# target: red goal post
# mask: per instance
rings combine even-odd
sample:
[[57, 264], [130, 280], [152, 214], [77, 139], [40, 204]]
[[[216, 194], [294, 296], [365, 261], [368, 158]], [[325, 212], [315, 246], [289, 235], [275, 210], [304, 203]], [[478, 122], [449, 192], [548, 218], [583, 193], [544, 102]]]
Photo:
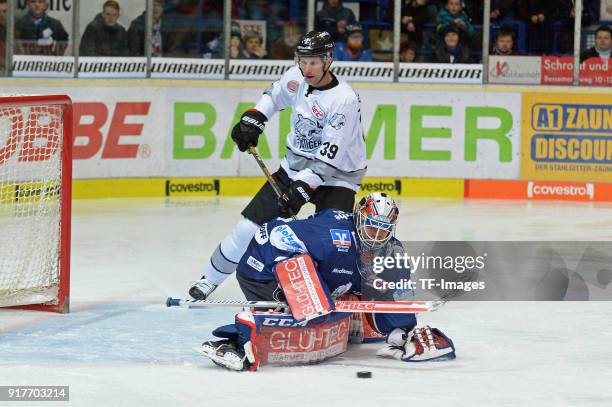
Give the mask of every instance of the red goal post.
[[0, 307], [61, 312], [69, 311], [72, 157], [73, 123], [71, 99], [65, 95], [0, 96]]

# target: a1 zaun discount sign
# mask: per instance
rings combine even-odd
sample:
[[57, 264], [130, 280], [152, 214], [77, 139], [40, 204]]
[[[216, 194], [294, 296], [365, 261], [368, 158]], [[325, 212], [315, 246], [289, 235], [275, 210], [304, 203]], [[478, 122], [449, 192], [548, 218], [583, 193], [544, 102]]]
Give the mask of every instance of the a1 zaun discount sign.
[[526, 179], [592, 181], [612, 182], [612, 96], [608, 94], [528, 94], [523, 94], [523, 110], [521, 164], [521, 178]]

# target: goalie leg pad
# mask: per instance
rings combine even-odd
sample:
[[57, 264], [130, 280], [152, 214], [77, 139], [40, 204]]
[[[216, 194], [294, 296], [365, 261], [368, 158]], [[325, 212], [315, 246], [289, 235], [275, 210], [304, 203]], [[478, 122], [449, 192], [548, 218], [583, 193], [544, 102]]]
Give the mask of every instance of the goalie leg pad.
[[409, 331], [417, 325], [416, 315], [407, 313], [403, 314], [395, 313], [376, 313], [372, 314], [368, 314], [367, 317], [370, 321], [373, 328], [377, 331], [386, 335], [392, 332], [395, 328], [400, 327]]
[[234, 371], [248, 370], [255, 371], [262, 365], [301, 365], [317, 363], [342, 353], [347, 349], [350, 321], [350, 314], [338, 312], [309, 321], [297, 321], [289, 314], [274, 312], [243, 311], [236, 316], [235, 323], [217, 328], [212, 334], [224, 339], [220, 341], [206, 341], [196, 351], [212, 360], [216, 364]]
[[[387, 336], [379, 332], [374, 328], [372, 320], [369, 314], [361, 313], [353, 313], [350, 318], [350, 329], [349, 342], [355, 344], [367, 343], [384, 342]], [[336, 298], [339, 301], [361, 301], [361, 297], [359, 295], [352, 293], [346, 293]]]
[[260, 365], [303, 365], [317, 363], [342, 353], [346, 351], [349, 337], [350, 323], [350, 314], [337, 312], [309, 321], [297, 321], [289, 314], [274, 312], [256, 312], [254, 316], [257, 326], [256, 346]]
[[436, 328], [432, 328], [428, 326], [419, 328], [414, 328], [411, 330], [397, 328], [391, 332], [387, 338], [387, 345], [383, 348], [377, 351], [377, 356], [393, 358], [406, 362], [415, 362], [451, 360], [456, 358], [454, 343], [443, 332]]
[[328, 288], [322, 283], [312, 259], [309, 255], [305, 254], [296, 256], [281, 262], [276, 265], [274, 271], [275, 276], [286, 298], [292, 314], [296, 321], [308, 321], [330, 313], [334, 310], [334, 303]]

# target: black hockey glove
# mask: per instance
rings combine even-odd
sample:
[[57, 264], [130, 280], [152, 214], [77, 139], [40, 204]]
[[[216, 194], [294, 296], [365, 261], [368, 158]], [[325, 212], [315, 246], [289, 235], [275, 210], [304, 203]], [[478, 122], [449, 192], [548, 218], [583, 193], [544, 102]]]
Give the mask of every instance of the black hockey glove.
[[251, 146], [256, 147], [258, 143], [258, 138], [265, 128], [265, 123], [267, 120], [266, 116], [262, 113], [254, 109], [252, 109], [245, 112], [241, 117], [240, 121], [233, 128], [231, 136], [233, 140], [237, 145], [239, 150], [242, 152], [246, 151]]
[[310, 201], [312, 192], [313, 192], [308, 184], [302, 181], [298, 180], [291, 183], [288, 191], [280, 196], [278, 200], [278, 204], [280, 207], [283, 214], [293, 215], [298, 213], [301, 207], [306, 203]]

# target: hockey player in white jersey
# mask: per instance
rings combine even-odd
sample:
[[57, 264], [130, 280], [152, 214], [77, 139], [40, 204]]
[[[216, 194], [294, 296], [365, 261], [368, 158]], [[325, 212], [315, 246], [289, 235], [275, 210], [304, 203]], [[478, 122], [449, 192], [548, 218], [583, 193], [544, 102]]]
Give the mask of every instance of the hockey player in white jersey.
[[288, 70], [281, 78], [266, 89], [254, 109], [245, 112], [232, 131], [232, 138], [242, 153], [252, 146], [257, 146], [259, 136], [264, 130], [266, 121], [277, 112], [288, 107], [292, 107], [291, 130], [286, 139], [287, 152], [281, 163], [281, 167], [273, 176], [283, 191], [283, 196], [279, 199], [267, 181], [242, 212], [243, 218], [226, 238], [219, 244], [205, 268], [203, 277], [191, 286], [189, 293], [194, 299], [206, 299], [234, 270], [253, 236], [262, 224], [280, 216], [286, 217], [298, 213], [301, 207], [308, 202], [314, 203], [316, 212], [331, 208], [350, 212], [354, 206], [355, 195], [366, 172], [366, 151], [360, 115], [360, 98], [350, 86], [331, 72], [333, 42], [329, 33], [312, 31], [304, 36], [295, 49], [296, 66]]

